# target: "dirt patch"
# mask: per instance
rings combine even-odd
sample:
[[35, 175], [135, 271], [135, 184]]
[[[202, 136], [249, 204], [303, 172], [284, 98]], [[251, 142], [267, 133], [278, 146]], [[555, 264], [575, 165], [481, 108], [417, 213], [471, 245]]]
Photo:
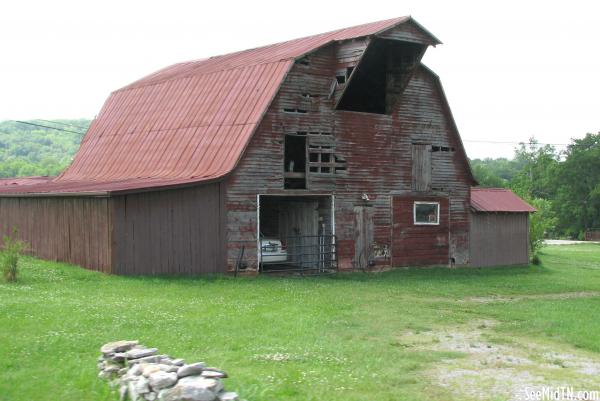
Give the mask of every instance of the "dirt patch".
[[399, 340], [408, 347], [420, 350], [457, 353], [457, 357], [444, 359], [426, 374], [428, 380], [450, 392], [455, 400], [507, 400], [512, 401], [531, 400], [531, 391], [541, 391], [545, 388], [572, 387], [576, 390], [600, 390], [600, 355], [588, 353], [558, 345], [537, 343], [515, 337], [514, 342], [498, 344], [492, 341], [494, 321], [477, 321], [464, 326], [436, 331], [416, 333], [412, 332], [405, 333]]
[[596, 297], [600, 296], [600, 292], [568, 292], [564, 293], [552, 293], [548, 294], [526, 295], [504, 296], [471, 297], [466, 299], [464, 301], [482, 303], [505, 302], [515, 302], [527, 300], [559, 300], [563, 299], [586, 298]]

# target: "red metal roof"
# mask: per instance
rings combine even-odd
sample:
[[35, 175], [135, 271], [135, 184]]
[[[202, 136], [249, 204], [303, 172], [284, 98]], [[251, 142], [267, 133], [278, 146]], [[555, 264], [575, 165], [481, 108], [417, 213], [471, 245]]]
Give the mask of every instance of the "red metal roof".
[[[0, 186], [0, 193], [96, 192], [112, 192], [183, 184], [218, 179], [226, 175], [235, 168], [252, 136], [295, 60], [331, 42], [378, 34], [408, 21], [412, 21], [411, 17], [401, 17], [338, 30], [322, 34], [206, 59], [181, 63], [165, 68], [112, 93], [91, 125], [71, 165], [59, 176], [51, 181], [30, 185]], [[440, 43], [431, 34], [432, 44]]]
[[42, 183], [46, 183], [56, 177], [42, 176], [31, 176], [29, 177], [6, 178], [0, 179], [0, 187], [8, 187], [17, 186], [38, 184]]
[[537, 210], [531, 206], [518, 196], [508, 189], [502, 188], [487, 188], [471, 187], [471, 206], [475, 211], [482, 212], [534, 212]]

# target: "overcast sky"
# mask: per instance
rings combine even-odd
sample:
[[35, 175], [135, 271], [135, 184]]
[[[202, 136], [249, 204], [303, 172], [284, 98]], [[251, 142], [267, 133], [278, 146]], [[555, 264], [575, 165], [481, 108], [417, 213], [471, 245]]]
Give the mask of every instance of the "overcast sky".
[[473, 141], [520, 142], [534, 135], [540, 142], [561, 144], [590, 132], [600, 132], [600, 8], [595, 1], [502, 1], [498, 2], [436, 1], [282, 1], [272, 2], [250, 1], [113, 1], [37, 1], [2, 1], [0, 8], [0, 119], [94, 118], [111, 91], [172, 63], [226, 53], [358, 24], [410, 14], [445, 43], [426, 52], [424, 62], [440, 75], [470, 158], [511, 156], [515, 144], [487, 143]]

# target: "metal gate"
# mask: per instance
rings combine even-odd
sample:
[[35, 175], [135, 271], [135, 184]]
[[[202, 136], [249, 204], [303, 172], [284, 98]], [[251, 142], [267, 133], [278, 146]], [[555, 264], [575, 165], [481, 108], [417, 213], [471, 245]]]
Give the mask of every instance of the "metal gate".
[[322, 274], [333, 273], [337, 271], [337, 248], [335, 235], [307, 235], [303, 236], [292, 236], [284, 237], [281, 242], [285, 249], [285, 259], [282, 255], [281, 249], [277, 249], [278, 245], [262, 241], [260, 243], [260, 271], [264, 273], [288, 272], [292, 273], [309, 274]]

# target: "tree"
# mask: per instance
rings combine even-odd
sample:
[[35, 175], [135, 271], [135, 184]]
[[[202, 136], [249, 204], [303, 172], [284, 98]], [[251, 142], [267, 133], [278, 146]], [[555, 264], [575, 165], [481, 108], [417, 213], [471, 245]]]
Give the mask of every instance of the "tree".
[[560, 158], [559, 154], [553, 146], [549, 145], [540, 146], [538, 142], [535, 138], [530, 138], [529, 144], [521, 143], [519, 148], [515, 149], [515, 163], [521, 166], [519, 171], [512, 180], [510, 186], [513, 191], [523, 197], [529, 199], [551, 199], [553, 194], [553, 189], [551, 184], [553, 175], [558, 167]]
[[596, 134], [588, 134], [582, 139], [574, 139], [565, 152], [565, 160], [560, 163], [560, 168], [554, 170], [550, 185], [554, 188], [555, 194], [553, 204], [558, 219], [557, 226], [560, 231], [574, 238], [583, 238], [585, 229], [600, 227], [600, 132]]
[[493, 159], [491, 158], [487, 158], [483, 159], [474, 159], [470, 161], [473, 173], [480, 186], [485, 187], [508, 187], [512, 179], [519, 171], [519, 166], [515, 161], [504, 158]]
[[538, 210], [534, 213], [530, 214], [529, 227], [529, 245], [531, 258], [534, 258], [539, 250], [543, 245], [543, 241], [548, 235], [548, 233], [555, 231], [557, 220], [553, 210], [551, 201], [539, 198], [535, 199], [529, 199], [527, 202]]

